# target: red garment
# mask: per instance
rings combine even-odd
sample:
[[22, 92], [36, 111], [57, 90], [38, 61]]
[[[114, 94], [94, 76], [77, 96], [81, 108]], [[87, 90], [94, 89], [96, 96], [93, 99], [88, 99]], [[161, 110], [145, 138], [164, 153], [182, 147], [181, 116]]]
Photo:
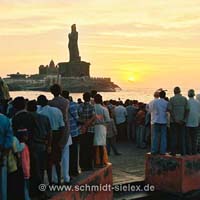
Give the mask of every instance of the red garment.
[[25, 146], [22, 152], [21, 151], [22, 166], [24, 175], [24, 179], [29, 179], [30, 177], [30, 158], [29, 149], [27, 145], [25, 143]]
[[137, 114], [136, 115], [136, 124], [139, 125], [143, 125], [144, 127], [145, 123], [145, 114], [146, 114], [144, 110], [139, 110]]

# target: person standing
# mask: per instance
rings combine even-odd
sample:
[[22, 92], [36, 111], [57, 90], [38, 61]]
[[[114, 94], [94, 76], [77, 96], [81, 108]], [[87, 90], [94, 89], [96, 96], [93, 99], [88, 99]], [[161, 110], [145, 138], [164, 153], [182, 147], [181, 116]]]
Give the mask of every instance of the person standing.
[[10, 98], [9, 90], [7, 85], [0, 76], [0, 112], [4, 114], [6, 114], [7, 106], [7, 104]]
[[118, 133], [117, 137], [118, 141], [125, 141], [127, 138], [127, 130], [126, 126], [127, 116], [127, 112], [126, 108], [122, 105], [122, 102], [117, 102], [116, 107], [114, 109], [114, 113], [115, 121]]
[[136, 146], [139, 148], [146, 148], [145, 133], [145, 123], [146, 111], [145, 107], [146, 108], [145, 104], [141, 102], [138, 103], [139, 109], [136, 115]]
[[134, 141], [135, 139], [135, 118], [137, 111], [137, 109], [133, 106], [133, 102], [131, 100], [127, 100], [127, 104], [126, 108], [127, 112], [127, 134], [128, 138], [130, 141]]
[[151, 125], [151, 132], [150, 130], [151, 138], [151, 143], [152, 145], [153, 136], [153, 132], [155, 120], [155, 112], [153, 108], [154, 104], [159, 98], [159, 92], [157, 89], [154, 93], [154, 99], [151, 101], [149, 103], [146, 107], [147, 112], [151, 113], [150, 114], [151, 122], [150, 121]]
[[[94, 126], [92, 122], [95, 117], [95, 112], [94, 107], [90, 102], [90, 94], [91, 93], [87, 92], [83, 94], [83, 97], [84, 103], [80, 104], [78, 111], [79, 116], [79, 120], [82, 124], [83, 127], [86, 123], [87, 124], [87, 128], [85, 133], [80, 135], [80, 167], [82, 171], [94, 170], [94, 159], [93, 155], [94, 155], [93, 149], [94, 131]], [[89, 122], [90, 122], [89, 125], [88, 122]]]
[[[94, 144], [93, 142], [96, 151], [95, 154], [96, 156], [97, 154], [97, 148], [99, 149], [100, 167], [103, 167], [104, 165], [104, 148], [106, 145], [106, 135], [107, 133], [106, 124], [108, 124], [110, 120], [109, 113], [106, 107], [104, 107], [101, 105], [103, 101], [102, 102], [102, 97], [100, 94], [96, 94], [94, 98], [95, 105], [94, 103], [94, 108], [96, 116], [95, 124], [94, 129]], [[96, 158], [95, 161], [97, 160]]]
[[[199, 125], [197, 129], [197, 152], [200, 153], [200, 122], [199, 124]], [[196, 99], [200, 104], [200, 94], [198, 94], [196, 95]], [[198, 120], [200, 121], [200, 119]]]
[[[160, 97], [161, 98], [156, 101], [155, 101], [153, 106], [153, 110], [155, 114], [153, 132], [153, 136], [151, 148], [151, 152], [152, 154], [156, 154], [161, 153], [159, 154], [163, 155], [166, 153], [167, 145], [167, 115], [168, 103], [165, 99], [166, 95], [165, 91], [161, 91], [159, 94]], [[159, 149], [159, 145], [160, 143], [160, 147]]]
[[27, 110], [33, 117], [36, 124], [35, 130], [36, 129], [35, 133], [32, 137], [33, 147], [37, 157], [39, 170], [42, 183], [44, 183], [44, 170], [46, 169], [47, 161], [47, 150], [49, 147], [51, 143], [51, 128], [49, 118], [44, 115], [37, 113], [37, 102], [34, 100], [27, 102]]
[[49, 101], [49, 105], [53, 107], [56, 107], [60, 109], [63, 115], [63, 117], [65, 125], [65, 129], [62, 136], [60, 141], [60, 145], [62, 149], [62, 153], [61, 160], [62, 169], [64, 181], [65, 184], [69, 184], [70, 181], [69, 170], [69, 147], [72, 143], [72, 139], [71, 137], [69, 127], [70, 129], [69, 122], [69, 118], [68, 114], [69, 106], [69, 101], [63, 97], [61, 95], [62, 91], [60, 85], [56, 84], [55, 84], [51, 86], [50, 90], [54, 97], [53, 99]]
[[7, 157], [8, 151], [12, 148], [13, 142], [13, 134], [10, 122], [8, 118], [2, 114], [0, 113], [0, 151], [0, 199], [3, 200], [7, 200]]
[[189, 98], [188, 103], [189, 111], [188, 116], [186, 122], [186, 126], [187, 130], [186, 135], [187, 153], [187, 154], [191, 155], [195, 155], [197, 152], [197, 134], [198, 128], [200, 121], [200, 103], [196, 100], [194, 99], [195, 93], [196, 92], [192, 89], [191, 88], [188, 92], [188, 96]]
[[170, 114], [171, 117], [170, 120], [171, 142], [171, 155], [175, 156], [177, 154], [175, 153], [180, 153], [181, 155], [185, 155], [186, 153], [186, 140], [185, 142], [186, 136], [186, 121], [188, 114], [189, 110], [188, 103], [187, 99], [183, 96], [181, 94], [181, 90], [179, 87], [175, 87], [174, 90], [174, 96], [170, 98], [169, 102], [168, 107]]
[[57, 183], [61, 182], [61, 168], [60, 164], [61, 160], [61, 149], [60, 145], [62, 136], [65, 129], [65, 124], [63, 118], [62, 112], [58, 108], [49, 106], [48, 103], [47, 97], [43, 95], [39, 95], [41, 96], [38, 96], [37, 101], [38, 105], [40, 106], [37, 112], [48, 117], [48, 118], [50, 122], [52, 134], [51, 144], [50, 144], [48, 149], [47, 150], [48, 163], [47, 164], [47, 172], [48, 176], [49, 184], [52, 184], [52, 168], [53, 166], [56, 170], [58, 182]]
[[107, 125], [107, 149], [108, 155], [110, 155], [111, 147], [115, 155], [121, 155], [121, 153], [119, 153], [115, 145], [116, 143], [117, 130], [116, 127], [113, 117], [112, 111], [108, 108], [109, 113], [110, 117], [110, 121], [109, 122]]
[[68, 112], [69, 116], [70, 132], [70, 134], [72, 138], [72, 145], [70, 145], [70, 153], [69, 170], [70, 176], [77, 176], [79, 173], [79, 140], [80, 130], [79, 123], [78, 108], [78, 104], [73, 101], [72, 98], [70, 101], [69, 92], [67, 91], [63, 91], [62, 94], [63, 97], [69, 100], [69, 108]]
[[30, 156], [30, 168], [31, 172], [30, 185], [30, 196], [33, 197], [43, 195], [43, 192], [39, 191], [38, 186], [38, 185], [42, 183], [39, 167], [39, 160], [36, 152], [34, 148], [34, 143], [33, 139], [37, 134], [37, 128], [38, 126], [32, 114], [26, 111], [26, 100], [22, 97], [16, 97], [13, 102], [13, 107], [15, 110], [15, 114], [12, 119], [12, 125], [14, 133], [14, 135], [18, 138], [19, 138], [21, 133], [23, 132], [27, 132], [28, 137], [27, 142], [28, 148], [29, 146]]

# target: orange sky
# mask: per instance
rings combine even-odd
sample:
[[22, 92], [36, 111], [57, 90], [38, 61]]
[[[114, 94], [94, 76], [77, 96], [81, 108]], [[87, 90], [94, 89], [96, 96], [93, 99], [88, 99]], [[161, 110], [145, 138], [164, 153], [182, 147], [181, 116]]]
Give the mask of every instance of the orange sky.
[[0, 34], [0, 42], [1, 46], [0, 51], [1, 58], [0, 63], [0, 75], [4, 77], [9, 73], [14, 73], [18, 72], [30, 74], [38, 72], [38, 66], [41, 64], [48, 64], [52, 58], [56, 63], [62, 61], [68, 61], [68, 51], [67, 46], [68, 40], [67, 35], [70, 31], [71, 24], [76, 23], [79, 34], [79, 49], [82, 60], [87, 61], [91, 63], [91, 76], [109, 77], [124, 88], [128, 86], [135, 87], [169, 87], [177, 85], [187, 87], [200, 87], [200, 44], [199, 40], [200, 36], [200, 0], [108, 0], [37, 0], [12, 0], [12, 2], [7, 0], [0, 0], [0, 25], [1, 29]]

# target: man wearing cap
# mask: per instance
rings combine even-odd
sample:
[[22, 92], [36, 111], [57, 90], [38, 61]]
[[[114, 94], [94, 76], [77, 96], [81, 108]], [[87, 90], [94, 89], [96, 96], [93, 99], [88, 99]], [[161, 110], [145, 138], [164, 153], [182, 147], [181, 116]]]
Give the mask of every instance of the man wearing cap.
[[188, 103], [189, 111], [186, 123], [187, 130], [186, 134], [187, 150], [187, 154], [192, 155], [190, 154], [195, 155], [197, 152], [197, 130], [199, 125], [200, 119], [200, 104], [195, 98], [194, 100], [195, 92], [193, 89], [190, 89], [188, 92], [188, 96], [189, 98]]
[[179, 87], [175, 87], [174, 90], [174, 96], [170, 98], [168, 109], [170, 112], [170, 117], [171, 137], [171, 155], [175, 156], [177, 152], [178, 154], [185, 155], [186, 153], [186, 126], [185, 126], [188, 113], [189, 109], [188, 104], [186, 97], [182, 96], [181, 94], [181, 90]]

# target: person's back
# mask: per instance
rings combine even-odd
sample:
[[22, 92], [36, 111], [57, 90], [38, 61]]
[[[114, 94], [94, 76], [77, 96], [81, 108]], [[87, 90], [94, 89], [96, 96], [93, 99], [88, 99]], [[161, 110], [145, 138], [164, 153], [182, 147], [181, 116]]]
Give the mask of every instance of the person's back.
[[94, 106], [88, 102], [85, 102], [81, 104], [80, 103], [79, 110], [78, 110], [81, 120], [85, 121], [91, 118], [94, 114]]
[[36, 133], [37, 134], [33, 135], [33, 140], [36, 141], [41, 142], [39, 141], [43, 142], [47, 140], [47, 136], [51, 130], [50, 122], [47, 116], [34, 112], [35, 113], [31, 113], [31, 114], [33, 117], [36, 123]]
[[174, 90], [174, 94], [176, 94], [172, 97], [171, 97], [168, 105], [168, 109], [170, 113], [170, 118], [171, 124], [170, 122], [171, 136], [171, 155], [176, 155], [176, 153], [181, 153], [181, 155], [185, 155], [186, 151], [186, 140], [185, 142], [186, 134], [186, 129], [185, 125], [189, 109], [188, 106], [188, 102], [186, 98], [181, 95], [181, 91], [179, 87], [175, 87]]
[[29, 134], [29, 138], [28, 142], [29, 146], [32, 142], [32, 137], [35, 133], [35, 129], [36, 125], [35, 121], [32, 115], [25, 110], [26, 101], [25, 100], [23, 97], [16, 97], [13, 102], [13, 106], [16, 111], [12, 119], [12, 125], [14, 133], [17, 137], [19, 131], [21, 130], [25, 130], [26, 129]]
[[2, 148], [8, 148], [12, 147], [12, 137], [13, 135], [9, 119], [4, 115], [0, 113], [0, 123], [1, 121], [0, 126], [0, 151], [1, 149]]
[[137, 110], [133, 105], [129, 105], [126, 107], [127, 113], [127, 120], [130, 124], [131, 123], [135, 120], [135, 116], [137, 112]]
[[200, 122], [200, 103], [196, 100], [193, 98], [189, 98], [188, 103], [189, 111], [186, 123], [187, 128], [188, 127], [198, 127]]
[[78, 111], [78, 107], [77, 103], [76, 103], [72, 101], [70, 101], [69, 108], [69, 119], [70, 129], [70, 133], [72, 137], [78, 136], [80, 133], [78, 119], [79, 121]]
[[40, 108], [40, 111], [39, 109], [38, 113], [43, 115], [47, 117], [48, 117], [49, 121], [50, 121], [51, 129], [54, 130], [59, 130], [61, 126], [62, 127], [64, 126], [64, 122], [62, 113], [59, 108], [48, 106], [50, 105], [46, 105], [46, 106]]
[[69, 102], [68, 100], [61, 96], [57, 96], [59, 97], [54, 97], [53, 99], [49, 101], [49, 105], [52, 107], [56, 107], [56, 108], [60, 109], [63, 115], [63, 117], [65, 121], [68, 120], [67, 109], [68, 111]]
[[175, 96], [171, 97], [169, 101], [169, 110], [170, 110], [172, 115], [171, 120], [172, 123], [178, 121], [185, 121], [186, 114], [186, 110], [188, 110], [188, 105], [186, 97], [182, 96], [179, 92], [178, 94], [175, 94]]
[[154, 104], [155, 110], [155, 119], [154, 119], [155, 121], [153, 122], [161, 124], [167, 124], [167, 114], [168, 102], [163, 98], [158, 99], [157, 102], [156, 100]]
[[119, 105], [117, 106], [116, 106], [114, 110], [114, 114], [116, 122], [116, 124], [120, 124], [125, 122], [126, 121], [127, 113], [126, 108], [124, 106], [120, 105]]

